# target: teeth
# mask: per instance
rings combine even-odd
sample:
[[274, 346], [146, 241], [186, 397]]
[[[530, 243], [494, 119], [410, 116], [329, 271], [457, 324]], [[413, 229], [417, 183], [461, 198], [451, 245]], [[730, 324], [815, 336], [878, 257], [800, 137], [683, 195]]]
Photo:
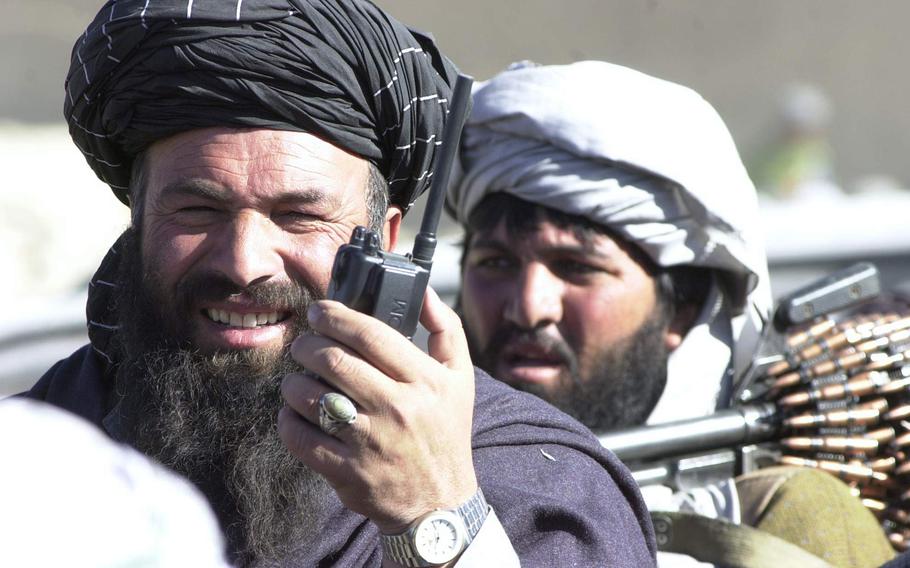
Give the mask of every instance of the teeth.
[[209, 308], [205, 312], [208, 317], [213, 321], [229, 325], [233, 327], [253, 328], [262, 325], [273, 324], [277, 322], [280, 316], [278, 312], [267, 312], [252, 314], [241, 314], [224, 310]]

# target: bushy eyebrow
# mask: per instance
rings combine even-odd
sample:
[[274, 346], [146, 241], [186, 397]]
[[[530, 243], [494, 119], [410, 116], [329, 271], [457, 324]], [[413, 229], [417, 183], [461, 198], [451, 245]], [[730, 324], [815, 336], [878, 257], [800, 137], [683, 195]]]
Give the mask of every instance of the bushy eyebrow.
[[511, 249], [503, 241], [494, 238], [474, 236], [467, 245], [466, 249], [473, 249], [477, 248], [501, 250], [508, 253]]
[[[586, 242], [572, 245], [561, 245], [549, 246], [542, 249], [541, 253], [546, 256], [570, 255], [581, 256], [593, 256], [601, 258], [609, 258], [611, 255], [607, 252], [600, 250], [591, 243]], [[469, 244], [469, 251], [476, 248], [481, 249], [493, 250], [510, 254], [515, 254], [514, 248], [507, 243], [499, 239], [490, 237], [478, 236], [474, 236]]]
[[189, 179], [176, 181], [164, 187], [159, 194], [159, 198], [186, 197], [199, 197], [209, 200], [219, 202], [227, 202], [230, 198], [230, 192], [225, 188], [215, 183], [199, 179]]
[[[160, 193], [159, 198], [180, 197], [197, 197], [224, 204], [231, 202], [233, 198], [231, 190], [217, 183], [202, 179], [178, 180], [166, 186]], [[275, 196], [271, 200], [277, 203], [292, 203], [307, 204], [322, 203], [327, 201], [326, 192], [316, 188], [292, 189], [283, 191]]]

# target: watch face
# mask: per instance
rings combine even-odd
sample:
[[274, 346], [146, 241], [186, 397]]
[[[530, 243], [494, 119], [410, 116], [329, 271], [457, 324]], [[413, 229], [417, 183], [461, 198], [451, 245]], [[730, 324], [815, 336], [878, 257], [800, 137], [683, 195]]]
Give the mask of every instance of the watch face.
[[414, 534], [414, 548], [421, 558], [430, 563], [439, 564], [450, 561], [461, 552], [464, 544], [464, 529], [460, 524], [460, 520], [454, 515], [437, 514], [424, 519], [418, 526]]

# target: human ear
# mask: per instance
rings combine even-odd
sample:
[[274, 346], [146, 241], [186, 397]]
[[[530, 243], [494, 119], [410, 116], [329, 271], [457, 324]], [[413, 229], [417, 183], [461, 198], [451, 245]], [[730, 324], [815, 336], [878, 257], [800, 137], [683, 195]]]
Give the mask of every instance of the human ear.
[[389, 207], [385, 217], [385, 222], [383, 228], [383, 241], [386, 245], [386, 250], [392, 251], [396, 248], [400, 230], [403, 215], [400, 207], [394, 205]]
[[691, 328], [698, 314], [698, 306], [691, 304], [685, 304], [678, 307], [674, 316], [670, 322], [665, 333], [665, 345], [669, 353], [672, 352], [680, 346], [685, 336]]

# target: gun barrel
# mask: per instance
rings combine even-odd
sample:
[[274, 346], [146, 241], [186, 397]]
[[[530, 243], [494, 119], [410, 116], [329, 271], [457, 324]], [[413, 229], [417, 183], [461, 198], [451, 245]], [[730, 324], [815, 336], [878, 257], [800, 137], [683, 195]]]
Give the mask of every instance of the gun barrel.
[[706, 417], [632, 428], [610, 433], [599, 437], [601, 444], [612, 451], [623, 461], [645, 461], [663, 459], [715, 449], [758, 443], [772, 439], [779, 427], [773, 420], [775, 412], [774, 406], [770, 404], [754, 404], [722, 411]]

